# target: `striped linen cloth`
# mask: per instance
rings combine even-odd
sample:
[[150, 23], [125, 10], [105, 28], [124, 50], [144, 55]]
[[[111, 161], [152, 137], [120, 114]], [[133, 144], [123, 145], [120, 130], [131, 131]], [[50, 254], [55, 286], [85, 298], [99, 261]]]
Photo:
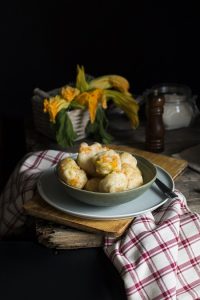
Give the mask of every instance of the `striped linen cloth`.
[[[161, 207], [154, 211], [136, 217], [131, 225], [120, 239], [116, 240], [109, 236], [105, 237], [104, 251], [116, 268], [123, 279], [128, 300], [151, 300], [184, 299], [188, 300], [193, 299], [200, 299], [200, 220], [199, 215], [190, 211], [187, 206], [184, 196], [177, 190], [177, 197], [167, 202]], [[7, 235], [24, 224], [26, 220], [23, 209], [23, 203], [30, 200], [33, 196], [36, 190], [36, 182], [41, 172], [55, 164], [61, 159], [69, 155], [69, 153], [51, 150], [30, 153], [19, 162], [9, 180], [0, 198], [0, 236], [3, 237]]]

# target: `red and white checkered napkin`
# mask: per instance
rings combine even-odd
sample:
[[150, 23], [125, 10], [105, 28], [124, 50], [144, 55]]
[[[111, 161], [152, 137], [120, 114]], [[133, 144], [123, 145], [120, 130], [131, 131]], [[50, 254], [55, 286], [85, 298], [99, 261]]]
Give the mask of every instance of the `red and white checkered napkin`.
[[200, 299], [200, 215], [191, 212], [187, 207], [184, 196], [180, 192], [176, 191], [178, 197], [172, 200], [170, 200], [161, 207], [152, 213], [150, 212], [140, 216], [136, 217], [134, 221], [123, 237], [116, 242], [110, 237], [106, 237], [104, 250], [113, 263], [121, 275], [125, 286], [127, 297], [130, 300], [152, 300], [183, 299], [187, 300], [194, 299]]
[[1, 195], [0, 200], [0, 238], [10, 234], [17, 228], [21, 227], [26, 221], [26, 216], [24, 215], [23, 204], [32, 198], [36, 190], [36, 184], [39, 176], [41, 172], [57, 163], [61, 159], [69, 155], [69, 153], [61, 152], [59, 151], [50, 150], [46, 151], [41, 151], [27, 154], [18, 164], [10, 177], [8, 182], [4, 190]]
[[[118, 241], [114, 241], [111, 237], [106, 237], [104, 250], [120, 273], [124, 281], [128, 299], [145, 299], [155, 300], [159, 299], [163, 300], [168, 299], [200, 299], [200, 219], [198, 215], [189, 211], [185, 203], [185, 199], [181, 193], [177, 192], [178, 197], [166, 203], [156, 211], [135, 218], [131, 226], [126, 232]], [[25, 223], [26, 218], [23, 212], [23, 203], [31, 199], [35, 193], [37, 180], [41, 172], [55, 164], [61, 159], [70, 154], [58, 151], [49, 150], [31, 153], [21, 160], [11, 176], [0, 198], [0, 236], [2, 237], [10, 233], [16, 228], [21, 226]]]

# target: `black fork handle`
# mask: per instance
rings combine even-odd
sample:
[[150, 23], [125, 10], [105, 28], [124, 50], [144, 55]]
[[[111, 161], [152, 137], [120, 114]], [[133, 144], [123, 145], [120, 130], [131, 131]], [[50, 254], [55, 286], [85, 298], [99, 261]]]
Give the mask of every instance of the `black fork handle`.
[[156, 184], [165, 195], [171, 198], [177, 197], [176, 193], [174, 192], [167, 186], [161, 181], [157, 178], [156, 178], [155, 182]]

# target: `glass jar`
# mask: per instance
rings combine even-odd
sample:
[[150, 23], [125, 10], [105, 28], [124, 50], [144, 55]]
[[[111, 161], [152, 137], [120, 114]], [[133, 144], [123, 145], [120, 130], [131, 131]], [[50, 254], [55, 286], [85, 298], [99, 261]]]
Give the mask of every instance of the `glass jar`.
[[191, 104], [187, 99], [186, 95], [170, 94], [166, 94], [164, 95], [165, 101], [163, 117], [163, 121], [165, 128], [165, 129], [169, 130], [172, 129], [176, 129], [189, 126], [193, 118], [194, 113], [193, 108]]
[[164, 108], [163, 117], [163, 121], [164, 125], [167, 130], [180, 128], [189, 126], [196, 116], [200, 114], [196, 104], [196, 100], [197, 96], [192, 96], [192, 91], [188, 86], [179, 84], [172, 84], [164, 83], [162, 84], [156, 85], [146, 92], [145, 94], [147, 97], [149, 93], [154, 92], [158, 93], [164, 96], [165, 101]]

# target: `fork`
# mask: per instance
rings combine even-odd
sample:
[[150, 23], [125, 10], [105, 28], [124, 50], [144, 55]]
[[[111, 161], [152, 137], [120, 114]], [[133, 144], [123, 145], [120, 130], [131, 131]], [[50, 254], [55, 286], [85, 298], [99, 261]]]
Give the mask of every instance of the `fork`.
[[174, 198], [177, 197], [176, 193], [165, 184], [160, 180], [157, 178], [156, 178], [155, 182], [156, 184], [165, 195], [170, 198]]

